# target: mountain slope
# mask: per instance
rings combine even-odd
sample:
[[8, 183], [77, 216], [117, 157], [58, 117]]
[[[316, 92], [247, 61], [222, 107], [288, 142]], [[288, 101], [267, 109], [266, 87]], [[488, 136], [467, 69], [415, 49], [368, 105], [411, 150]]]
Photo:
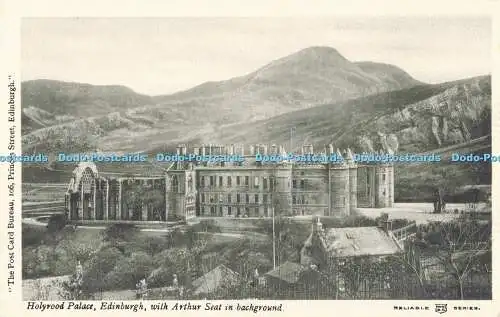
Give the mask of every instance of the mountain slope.
[[23, 82], [21, 86], [23, 112], [22, 112], [23, 134], [43, 127], [47, 127], [80, 118], [103, 115], [113, 112], [135, 107], [151, 104], [153, 103], [151, 97], [138, 94], [126, 87], [122, 86], [98, 86], [87, 84], [49, 80], [33, 80]]
[[422, 152], [448, 145], [464, 142], [491, 133], [491, 76], [485, 76], [435, 85], [424, 85], [316, 107], [310, 109], [292, 112], [266, 120], [242, 124], [235, 128], [229, 127], [221, 130], [226, 142], [266, 143], [270, 142], [290, 144], [290, 129], [295, 127], [296, 135], [295, 144], [297, 149], [303, 143], [309, 143], [319, 146], [332, 143], [339, 147], [350, 147], [358, 151], [370, 151], [387, 150], [391, 145], [400, 151]]

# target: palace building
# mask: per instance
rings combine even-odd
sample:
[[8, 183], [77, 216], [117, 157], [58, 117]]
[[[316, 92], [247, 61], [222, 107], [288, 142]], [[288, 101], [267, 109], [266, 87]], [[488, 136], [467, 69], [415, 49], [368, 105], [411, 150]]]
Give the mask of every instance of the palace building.
[[[183, 145], [177, 147], [177, 155], [187, 155], [193, 153], [197, 155], [241, 155], [245, 160], [232, 162], [178, 162], [149, 164], [154, 167], [161, 165], [160, 172], [141, 175], [140, 171], [133, 175], [100, 172], [94, 162], [81, 162], [74, 170], [65, 197], [66, 211], [71, 221], [140, 221], [163, 222], [174, 220], [186, 220], [196, 217], [271, 217], [273, 211], [282, 215], [305, 215], [348, 216], [356, 207], [371, 208], [392, 207], [394, 200], [394, 170], [392, 164], [384, 163], [358, 165], [354, 162], [351, 150], [336, 150], [330, 145], [315, 154], [336, 155], [343, 158], [343, 162], [316, 163], [312, 164], [283, 161], [279, 163], [264, 163], [256, 161], [256, 154], [286, 156], [283, 146], [258, 144], [250, 147], [248, 153], [242, 145], [205, 145], [189, 149]], [[302, 147], [302, 154], [312, 154], [314, 148], [309, 145]]]

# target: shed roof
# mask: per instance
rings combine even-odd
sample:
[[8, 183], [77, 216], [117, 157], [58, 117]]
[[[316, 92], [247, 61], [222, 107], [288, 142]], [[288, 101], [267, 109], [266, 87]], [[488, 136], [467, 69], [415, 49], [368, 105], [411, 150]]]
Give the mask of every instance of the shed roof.
[[224, 265], [220, 265], [215, 268], [197, 279], [191, 284], [194, 288], [194, 294], [208, 294], [214, 291], [220, 287], [224, 285], [235, 283], [239, 280], [239, 274], [230, 269]]
[[265, 274], [266, 276], [270, 276], [284, 281], [290, 284], [298, 283], [302, 273], [307, 270], [305, 267], [299, 264], [287, 261], [281, 265]]
[[344, 228], [332, 228], [325, 231], [324, 240], [327, 251], [331, 256], [344, 257], [371, 255], [388, 255], [397, 253], [402, 251], [401, 249], [394, 239], [387, 233], [383, 230], [377, 227], [348, 227]]

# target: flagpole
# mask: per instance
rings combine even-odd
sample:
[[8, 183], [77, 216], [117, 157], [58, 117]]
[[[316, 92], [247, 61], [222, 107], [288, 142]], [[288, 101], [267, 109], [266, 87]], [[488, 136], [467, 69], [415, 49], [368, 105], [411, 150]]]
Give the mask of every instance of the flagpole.
[[271, 199], [272, 205], [272, 229], [273, 239], [272, 243], [273, 245], [273, 269], [276, 269], [276, 254], [275, 235], [275, 191], [275, 179], [274, 174], [271, 179], [272, 191], [272, 195]]
[[275, 209], [273, 205], [272, 210], [272, 221], [273, 239], [273, 269], [276, 269], [276, 254], [275, 237], [275, 212], [274, 214]]

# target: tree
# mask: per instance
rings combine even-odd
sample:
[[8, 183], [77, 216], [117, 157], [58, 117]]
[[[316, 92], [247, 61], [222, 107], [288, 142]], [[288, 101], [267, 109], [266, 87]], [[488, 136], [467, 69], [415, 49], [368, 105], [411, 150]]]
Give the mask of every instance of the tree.
[[128, 209], [133, 211], [132, 220], [142, 220], [143, 205], [144, 206], [148, 207], [145, 209], [152, 212], [146, 216], [148, 220], [166, 221], [163, 211], [165, 200], [164, 192], [161, 187], [159, 188], [154, 188], [154, 186], [142, 184], [136, 184], [133, 178], [135, 176], [131, 175], [129, 179], [133, 183], [128, 185], [127, 195], [125, 197], [124, 202]]
[[148, 207], [147, 210], [151, 210], [151, 215], [148, 215], [148, 220], [162, 221], [166, 221], [164, 215], [163, 210], [165, 203], [165, 197], [163, 192], [159, 189], [144, 189], [141, 191], [142, 197], [142, 202]]
[[451, 276], [456, 282], [460, 299], [464, 300], [464, 280], [468, 277], [472, 270], [478, 270], [483, 265], [482, 260], [487, 254], [491, 252], [491, 221], [486, 225], [481, 225], [478, 221], [462, 218], [456, 221], [440, 223], [439, 229], [440, 239], [439, 243], [434, 244], [431, 246], [435, 252], [436, 257], [440, 260], [449, 276]]
[[339, 279], [339, 291], [345, 293], [349, 299], [358, 299], [361, 288], [366, 278], [370, 275], [373, 264], [371, 260], [368, 256], [363, 256], [361, 257], [354, 257], [339, 259], [338, 260], [335, 266], [336, 275]]

